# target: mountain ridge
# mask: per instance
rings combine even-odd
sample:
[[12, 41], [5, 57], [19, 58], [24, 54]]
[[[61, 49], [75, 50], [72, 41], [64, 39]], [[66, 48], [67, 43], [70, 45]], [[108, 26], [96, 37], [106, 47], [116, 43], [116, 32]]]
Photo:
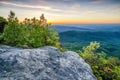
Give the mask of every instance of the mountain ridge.
[[82, 47], [86, 46], [91, 42], [96, 41], [100, 43], [101, 47], [100, 46], [100, 51], [104, 51], [106, 53], [110, 56], [112, 56], [120, 58], [120, 54], [119, 56], [120, 50], [120, 32], [89, 32], [73, 31], [65, 31], [67, 32], [63, 32], [59, 33], [60, 38], [60, 42], [61, 42], [63, 47], [68, 49], [76, 51], [77, 50], [81, 50], [82, 48]]

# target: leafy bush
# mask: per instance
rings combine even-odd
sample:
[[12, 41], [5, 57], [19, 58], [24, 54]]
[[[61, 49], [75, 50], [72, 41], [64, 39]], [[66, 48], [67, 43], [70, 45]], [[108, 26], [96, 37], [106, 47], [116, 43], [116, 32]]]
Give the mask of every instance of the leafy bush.
[[8, 19], [8, 23], [5, 27], [4, 31], [2, 35], [2, 38], [6, 44], [14, 46], [27, 47], [39, 47], [47, 45], [59, 47], [60, 46], [59, 39], [57, 32], [53, 29], [50, 28], [50, 24], [47, 24], [43, 14], [42, 13], [42, 17], [40, 17], [40, 20], [36, 19], [35, 17], [31, 19], [29, 19], [25, 18], [24, 22], [20, 24], [19, 22], [18, 24], [18, 20], [16, 16], [15, 18], [15, 13], [11, 11], [9, 16]]
[[0, 16], [0, 33], [2, 33], [4, 29], [4, 28], [7, 23], [6, 19]]
[[77, 51], [88, 64], [90, 64], [91, 67], [95, 75], [97, 76], [98, 80], [120, 80], [120, 60], [116, 58], [110, 57], [106, 57], [106, 54], [103, 52], [101, 52], [97, 53], [96, 50], [100, 47], [100, 43], [95, 42], [91, 42], [89, 46], [85, 47], [84, 47], [82, 51]]

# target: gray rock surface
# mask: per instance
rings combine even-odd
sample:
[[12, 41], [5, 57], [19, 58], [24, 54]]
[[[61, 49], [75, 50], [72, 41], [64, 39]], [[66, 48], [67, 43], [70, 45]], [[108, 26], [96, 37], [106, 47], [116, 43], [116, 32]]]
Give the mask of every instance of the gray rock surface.
[[8, 46], [0, 46], [0, 80], [97, 80], [97, 79], [94, 75], [90, 67], [77, 53], [71, 51], [63, 52], [65, 53], [60, 52], [57, 48], [53, 47], [47, 46], [41, 48], [31, 49], [24, 49], [16, 48]]

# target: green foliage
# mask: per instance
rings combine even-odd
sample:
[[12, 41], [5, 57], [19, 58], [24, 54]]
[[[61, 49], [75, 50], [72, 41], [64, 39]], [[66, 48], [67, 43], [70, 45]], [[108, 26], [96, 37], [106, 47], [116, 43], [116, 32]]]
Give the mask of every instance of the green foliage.
[[18, 33], [21, 33], [20, 26], [19, 24], [15, 23], [8, 23], [8, 25], [6, 25], [4, 30], [3, 37], [6, 43], [11, 44], [16, 44], [17, 43], [19, 39], [17, 38], [21, 35]]
[[16, 16], [15, 18], [15, 13], [12, 11], [10, 11], [10, 14], [8, 16], [8, 22], [13, 22], [18, 23], [19, 22], [17, 18]]
[[120, 66], [115, 66], [114, 72], [116, 73], [117, 77], [117, 78], [115, 79], [120, 80]]
[[2, 35], [2, 37], [4, 41], [4, 43], [9, 45], [23, 47], [39, 47], [47, 45], [50, 46], [48, 45], [53, 46], [60, 47], [59, 39], [58, 35], [56, 31], [52, 29], [50, 29], [50, 24], [46, 24], [46, 18], [45, 20], [43, 13], [42, 16], [42, 21], [41, 19], [39, 20], [34, 17], [35, 18], [29, 19], [25, 18], [24, 22], [20, 24], [19, 22], [18, 24], [18, 20], [16, 16], [15, 18], [15, 13], [11, 11], [10, 10], [10, 14], [8, 18], [8, 24], [6, 26]]
[[85, 54], [89, 53], [90, 54], [94, 54], [94, 53], [100, 46], [100, 44], [96, 42], [91, 42], [89, 46], [85, 47], [83, 47], [84, 53]]
[[90, 64], [91, 67], [95, 75], [97, 76], [98, 80], [112, 80], [116, 79], [114, 80], [119, 80], [120, 78], [119, 74], [120, 76], [120, 60], [116, 58], [110, 57], [106, 57], [106, 54], [103, 52], [96, 52], [96, 50], [100, 47], [100, 43], [95, 42], [91, 42], [89, 46], [85, 47], [84, 47], [82, 51], [78, 50], [80, 51], [77, 51], [88, 64]]
[[0, 33], [2, 33], [4, 29], [4, 28], [7, 23], [6, 19], [0, 16]]

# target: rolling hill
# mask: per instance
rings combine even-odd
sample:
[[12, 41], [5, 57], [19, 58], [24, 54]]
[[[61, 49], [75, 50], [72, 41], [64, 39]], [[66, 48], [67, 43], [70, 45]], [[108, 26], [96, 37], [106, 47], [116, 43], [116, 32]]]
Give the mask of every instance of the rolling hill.
[[63, 32], [59, 33], [60, 38], [60, 42], [61, 42], [63, 47], [67, 49], [74, 50], [78, 50], [83, 48], [81, 47], [87, 46], [90, 42], [95, 41], [100, 42], [101, 46], [99, 50], [106, 52], [109, 56], [114, 56], [120, 58], [120, 32], [91, 32], [83, 31], [85, 32], [77, 31], [65, 31], [67, 32]]

